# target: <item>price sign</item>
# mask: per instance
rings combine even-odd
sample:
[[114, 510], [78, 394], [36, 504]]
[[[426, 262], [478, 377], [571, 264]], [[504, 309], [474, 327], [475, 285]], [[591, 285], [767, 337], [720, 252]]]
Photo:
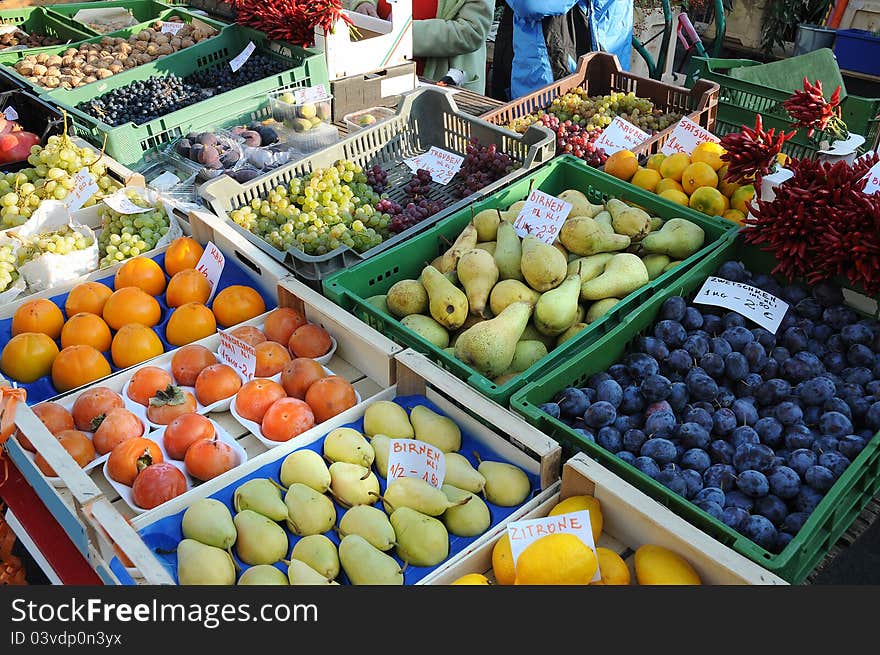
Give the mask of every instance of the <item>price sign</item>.
[[697, 146], [706, 142], [718, 143], [720, 139], [691, 120], [685, 117], [680, 120], [670, 136], [661, 148], [661, 153], [668, 155], [679, 153], [685, 153], [690, 155]]
[[464, 157], [444, 150], [434, 146], [427, 152], [404, 161], [413, 172], [419, 169], [428, 170], [431, 174], [432, 180], [442, 185], [448, 184], [459, 171], [464, 160]]
[[318, 85], [312, 87], [300, 88], [294, 89], [293, 93], [296, 103], [299, 104], [313, 103], [323, 101], [329, 98], [327, 91], [324, 85]]
[[124, 190], [120, 189], [119, 191], [104, 199], [104, 203], [112, 209], [121, 214], [129, 215], [149, 212], [154, 209], [151, 207], [142, 207], [134, 203], [126, 194]]
[[99, 191], [98, 185], [93, 175], [89, 172], [88, 168], [84, 167], [74, 176], [74, 187], [68, 194], [66, 198], [66, 203], [69, 211], [78, 211], [93, 195]]
[[865, 177], [867, 181], [864, 190], [865, 194], [873, 194], [880, 190], [880, 161], [870, 169]]
[[531, 234], [547, 244], [553, 244], [562, 226], [572, 209], [572, 204], [538, 190], [532, 190], [524, 205], [513, 224], [516, 231], [522, 238]]
[[10, 105], [3, 110], [3, 113], [6, 119], [10, 121], [14, 121], [18, 119], [19, 115], [14, 107]]
[[627, 121], [619, 117], [615, 117], [612, 121], [599, 136], [596, 140], [594, 144], [598, 149], [600, 147], [609, 155], [622, 150], [631, 150], [648, 139], [650, 135], [640, 129]]
[[180, 22], [176, 22], [164, 21], [161, 28], [160, 32], [162, 33], [177, 34], [180, 30], [186, 23]]
[[213, 243], [209, 241], [195, 269], [200, 272], [207, 278], [211, 285], [211, 292], [209, 300], [213, 297], [222, 274], [225, 263], [225, 258], [223, 254]]
[[420, 478], [436, 488], [441, 488], [445, 477], [445, 455], [440, 449], [430, 444], [412, 439], [391, 439], [388, 458], [388, 469], [386, 479], [389, 484], [395, 479], [403, 477], [415, 477]]
[[707, 279], [694, 300], [695, 303], [717, 306], [732, 310], [751, 320], [772, 333], [776, 333], [783, 318], [789, 307], [787, 303], [761, 289], [748, 285], [712, 276]]
[[244, 65], [255, 49], [255, 45], [251, 40], [243, 51], [229, 62], [230, 67], [233, 72], [236, 72]]
[[[581, 511], [535, 519], [516, 521], [509, 524], [507, 529], [514, 565], [523, 551], [532, 543], [542, 537], [554, 534], [566, 533], [575, 535], [597, 555], [593, 537], [588, 510]], [[602, 578], [598, 566], [592, 581], [597, 581]]]
[[241, 374], [245, 379], [250, 380], [254, 378], [256, 363], [256, 356], [254, 347], [222, 330], [218, 330], [220, 338], [220, 345], [218, 353], [222, 362], [230, 366]]

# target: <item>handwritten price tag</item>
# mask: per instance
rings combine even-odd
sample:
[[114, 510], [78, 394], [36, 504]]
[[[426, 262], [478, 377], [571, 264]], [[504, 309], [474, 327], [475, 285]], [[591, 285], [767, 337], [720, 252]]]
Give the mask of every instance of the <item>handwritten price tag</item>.
[[631, 150], [648, 139], [650, 135], [640, 129], [627, 121], [619, 117], [615, 117], [606, 129], [599, 136], [594, 143], [597, 148], [601, 147], [609, 155], [622, 150]]
[[553, 244], [562, 226], [572, 209], [572, 204], [538, 190], [532, 190], [525, 204], [518, 215], [513, 224], [517, 233], [522, 237], [531, 234], [547, 244]]
[[104, 203], [112, 209], [121, 214], [129, 215], [149, 212], [154, 209], [151, 207], [142, 207], [136, 204], [125, 194], [124, 190], [120, 189], [119, 191], [104, 199]]
[[213, 297], [221, 278], [225, 263], [225, 258], [222, 252], [213, 243], [209, 241], [206, 246], [202, 255], [195, 269], [205, 276], [211, 285], [211, 292], [209, 300]]
[[10, 105], [3, 110], [3, 113], [6, 119], [10, 121], [14, 121], [18, 119], [19, 115], [14, 107]]
[[177, 34], [180, 30], [186, 23], [180, 22], [175, 22], [165, 21], [162, 25], [160, 32], [162, 33]]
[[233, 72], [236, 72], [243, 66], [254, 51], [256, 47], [253, 42], [249, 42], [242, 52], [229, 62], [230, 67]]
[[772, 333], [776, 333], [789, 305], [778, 298], [756, 287], [712, 276], [707, 279], [694, 300], [695, 303], [717, 306], [732, 310], [751, 320]]
[[427, 482], [436, 488], [441, 488], [445, 477], [445, 455], [441, 450], [430, 444], [421, 441], [410, 439], [391, 439], [388, 460], [387, 482], [391, 483], [395, 479], [403, 477], [417, 477]]
[[74, 187], [66, 197], [66, 201], [69, 211], [78, 211], [99, 189], [97, 182], [88, 169], [84, 167], [74, 176]]
[[297, 104], [313, 103], [323, 101], [328, 99], [328, 93], [324, 85], [317, 85], [317, 86], [302, 88], [298, 88], [293, 91], [294, 97]]
[[254, 378], [256, 363], [256, 356], [254, 347], [222, 330], [218, 330], [220, 337], [220, 345], [218, 353], [223, 363], [227, 364], [240, 373], [245, 379], [250, 380]]
[[431, 174], [433, 181], [443, 185], [448, 184], [459, 171], [464, 160], [462, 156], [446, 151], [433, 146], [429, 151], [415, 157], [405, 160], [408, 167], [414, 172], [420, 169], [428, 170]]
[[661, 153], [668, 155], [679, 153], [684, 153], [691, 154], [696, 147], [701, 144], [707, 142], [718, 143], [720, 139], [691, 120], [685, 117], [680, 120], [670, 136], [661, 148]]
[[880, 190], [880, 163], [876, 164], [870, 169], [865, 177], [867, 180], [864, 190], [865, 194], [873, 194]]
[[[507, 530], [509, 538], [514, 565], [525, 548], [538, 539], [553, 534], [566, 533], [575, 535], [596, 554], [596, 549], [593, 539], [588, 510], [581, 511], [535, 519], [516, 521], [509, 524]], [[602, 578], [598, 567], [592, 581], [597, 581]]]

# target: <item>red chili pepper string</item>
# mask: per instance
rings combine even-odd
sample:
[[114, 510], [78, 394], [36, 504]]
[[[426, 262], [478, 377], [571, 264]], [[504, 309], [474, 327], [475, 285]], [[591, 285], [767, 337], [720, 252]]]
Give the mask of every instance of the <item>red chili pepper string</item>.
[[314, 44], [314, 32], [316, 28], [328, 32], [332, 31], [340, 19], [350, 26], [351, 20], [343, 12], [342, 0], [225, 0], [236, 10], [236, 22], [243, 25], [265, 32], [270, 39], [284, 41], [307, 47]]
[[840, 98], [841, 86], [837, 87], [828, 101], [824, 97], [821, 80], [817, 80], [815, 84], [811, 84], [805, 76], [803, 83], [803, 90], [797, 90], [783, 103], [783, 107], [796, 122], [794, 127], [803, 127], [808, 128], [808, 137], [812, 137], [816, 131], [825, 131], [836, 140], [846, 139], [849, 135], [848, 129], [842, 119], [842, 110], [840, 106]]
[[720, 157], [727, 165], [726, 181], [733, 183], [754, 183], [759, 186], [762, 178], [773, 170], [784, 142], [794, 136], [795, 131], [788, 133], [781, 131], [777, 134], [775, 128], [764, 131], [761, 117], [758, 113], [754, 129], [743, 125], [741, 131], [727, 134], [721, 138], [720, 145], [726, 150]]

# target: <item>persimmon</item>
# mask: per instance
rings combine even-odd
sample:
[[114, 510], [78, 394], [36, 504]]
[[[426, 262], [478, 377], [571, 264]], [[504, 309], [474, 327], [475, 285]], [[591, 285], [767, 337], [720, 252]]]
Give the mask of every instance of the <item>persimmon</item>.
[[273, 341], [266, 341], [255, 346], [256, 363], [254, 377], [270, 377], [281, 372], [284, 365], [291, 360], [291, 356], [285, 347]]
[[92, 441], [96, 451], [102, 455], [112, 451], [115, 446], [129, 439], [143, 436], [145, 430], [142, 421], [134, 414], [126, 408], [117, 408], [110, 411], [100, 422], [92, 437]]
[[69, 318], [80, 313], [89, 313], [101, 316], [106, 302], [114, 291], [103, 283], [90, 281], [81, 283], [72, 288], [65, 301], [65, 313]]
[[50, 300], [41, 298], [26, 301], [16, 309], [13, 315], [11, 325], [11, 332], [13, 336], [24, 333], [42, 333], [54, 340], [59, 338], [64, 324], [64, 317], [58, 306]]
[[158, 296], [166, 289], [166, 280], [164, 271], [155, 261], [146, 257], [134, 257], [127, 261], [118, 268], [114, 278], [114, 288], [118, 290], [127, 287], [138, 287], [151, 296]]
[[[37, 417], [44, 425], [50, 433], [57, 436], [58, 433], [67, 430], [72, 430], [76, 428], [72, 414], [60, 404], [53, 402], [44, 402], [31, 408], [34, 413]], [[31, 442], [18, 430], [15, 435], [21, 447], [31, 452], [36, 452], [36, 450]]]
[[232, 285], [220, 291], [215, 297], [212, 306], [218, 324], [223, 327], [229, 327], [256, 317], [266, 311], [265, 302], [258, 292], [253, 288], [241, 285]]
[[100, 352], [104, 352], [110, 349], [112, 337], [109, 327], [101, 317], [91, 313], [83, 312], [71, 316], [64, 325], [61, 332], [61, 347], [65, 348], [72, 345], [90, 345]]
[[187, 413], [177, 417], [169, 423], [163, 434], [163, 442], [165, 450], [171, 459], [183, 460], [187, 449], [194, 443], [201, 440], [213, 438], [216, 431], [214, 425], [209, 419], [202, 415], [194, 413]]
[[137, 437], [122, 442], [112, 449], [106, 463], [108, 475], [115, 481], [130, 487], [138, 474], [152, 464], [162, 462], [164, 458], [158, 444], [154, 441], [145, 437]]
[[285, 390], [279, 383], [266, 379], [256, 379], [246, 382], [237, 393], [234, 401], [236, 411], [242, 418], [259, 423], [271, 405], [278, 400], [285, 397]]
[[65, 392], [93, 382], [110, 375], [112, 371], [110, 365], [102, 354], [92, 346], [84, 345], [74, 345], [63, 349], [55, 358], [52, 364], [52, 378], [53, 384], [58, 392]]
[[196, 267], [204, 251], [203, 247], [194, 239], [190, 237], [179, 237], [170, 244], [167, 249], [164, 256], [164, 267], [167, 274], [172, 277], [182, 270], [188, 269]]
[[167, 425], [177, 417], [183, 414], [196, 412], [197, 406], [196, 399], [192, 392], [183, 390], [176, 386], [169, 385], [166, 389], [158, 392], [155, 396], [151, 398], [147, 409], [147, 418], [153, 423], [161, 425]]
[[281, 383], [288, 396], [304, 400], [307, 391], [311, 384], [327, 375], [322, 365], [318, 362], [309, 358], [296, 358], [285, 364], [281, 373]]
[[296, 357], [308, 357], [313, 358], [320, 357], [328, 353], [332, 346], [331, 338], [328, 332], [321, 326], [314, 324], [306, 324], [296, 329], [289, 339], [288, 346], [291, 352]]
[[146, 510], [152, 509], [186, 492], [187, 484], [184, 474], [175, 466], [166, 462], [160, 462], [149, 465], [136, 476], [132, 485], [132, 501], [139, 507]]
[[357, 401], [356, 394], [351, 384], [339, 376], [329, 376], [321, 379], [312, 384], [306, 393], [305, 401], [311, 408], [318, 423], [325, 421], [356, 405]]
[[117, 330], [130, 323], [139, 323], [147, 327], [153, 327], [160, 322], [162, 313], [160, 305], [156, 299], [137, 287], [126, 287], [117, 290], [108, 298], [103, 308], [102, 317], [112, 329]]
[[189, 302], [177, 308], [173, 311], [166, 326], [165, 335], [168, 342], [175, 346], [185, 345], [216, 333], [217, 326], [214, 315], [210, 309], [198, 302]]
[[158, 356], [164, 353], [164, 346], [161, 340], [154, 330], [136, 322], [123, 325], [114, 336], [111, 345], [111, 354], [114, 364], [120, 368], [128, 368]]
[[268, 313], [266, 317], [263, 330], [268, 340], [287, 345], [291, 336], [296, 329], [307, 323], [306, 318], [299, 312], [291, 308], [276, 308]]
[[210, 366], [201, 371], [196, 380], [195, 387], [196, 398], [202, 405], [207, 406], [224, 399], [230, 398], [236, 394], [242, 385], [241, 378], [233, 368], [225, 364], [218, 363]]
[[[124, 408], [124, 402], [121, 396], [107, 387], [95, 386], [82, 392], [74, 402], [71, 413], [76, 427], [79, 430], [92, 432], [96, 430], [101, 420], [115, 408]], [[95, 419], [100, 419], [96, 423]]]
[[257, 328], [253, 326], [240, 326], [229, 331], [229, 334], [253, 346], [255, 346], [268, 340], [265, 334]]
[[171, 278], [166, 290], [166, 304], [170, 307], [178, 307], [190, 302], [207, 303], [211, 292], [211, 284], [203, 274], [194, 269], [186, 269], [178, 272]]
[[316, 418], [310, 406], [305, 402], [299, 399], [286, 397], [278, 400], [266, 411], [261, 423], [261, 432], [264, 437], [272, 441], [286, 442], [316, 425]]
[[51, 372], [53, 364], [59, 353], [58, 347], [53, 339], [46, 334], [34, 332], [25, 332], [12, 337], [3, 348], [0, 358], [0, 368], [7, 377], [18, 382], [25, 383], [33, 382], [47, 375]]
[[188, 344], [175, 351], [171, 361], [172, 376], [177, 384], [187, 386], [195, 386], [198, 375], [207, 367], [217, 363], [217, 357], [204, 346], [196, 344]]
[[239, 464], [237, 454], [230, 445], [222, 441], [215, 435], [212, 439], [196, 441], [187, 449], [184, 459], [184, 463], [187, 471], [192, 477], [202, 481], [207, 481], [228, 471]]
[[[91, 441], [84, 433], [78, 430], [66, 430], [58, 433], [55, 437], [58, 441], [71, 456], [81, 468], [93, 461], [95, 457], [95, 450]], [[57, 477], [57, 474], [44, 458], [42, 454], [38, 453], [35, 457], [34, 463], [42, 473], [48, 477]]]

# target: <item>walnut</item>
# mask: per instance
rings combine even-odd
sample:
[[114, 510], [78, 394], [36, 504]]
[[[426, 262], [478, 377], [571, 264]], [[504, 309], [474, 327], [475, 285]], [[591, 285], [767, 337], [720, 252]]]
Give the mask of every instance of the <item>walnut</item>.
[[84, 78], [83, 77], [82, 82], [84, 84], [88, 84], [97, 81], [97, 78], [93, 76], [88, 76]]
[[47, 67], [42, 64], [37, 64], [33, 66], [33, 75], [40, 77], [45, 76], [47, 72]]
[[188, 38], [183, 38], [181, 44], [181, 48], [184, 49], [194, 45], [195, 43], [192, 39]]
[[159, 48], [158, 46], [154, 44], [150, 44], [147, 48], [146, 53], [149, 55], [155, 56], [158, 52]]
[[36, 59], [37, 63], [41, 64], [45, 64], [49, 58], [49, 55], [46, 53], [41, 53], [37, 55]]
[[99, 68], [97, 72], [97, 77], [101, 79], [104, 79], [113, 75], [113, 72], [108, 69], [104, 68]]
[[86, 64], [86, 65], [82, 67], [82, 73], [87, 76], [91, 75], [95, 75], [97, 71], [96, 67], [90, 64]]
[[42, 85], [48, 88], [56, 88], [60, 85], [60, 81], [59, 77], [55, 76], [46, 76], [42, 78]]
[[150, 35], [147, 30], [143, 30], [136, 35], [136, 39], [139, 41], [149, 41], [150, 39]]
[[177, 36], [173, 36], [170, 41], [170, 45], [176, 50], [181, 48], [182, 44], [182, 39]]
[[52, 55], [46, 60], [46, 65], [51, 66], [62, 66], [62, 57], [56, 55]]
[[167, 44], [163, 44], [158, 47], [158, 55], [168, 55], [173, 54], [174, 50], [171, 45]]
[[16, 66], [16, 70], [21, 74], [27, 77], [33, 75], [34, 71], [34, 65], [29, 63], [22, 62]]

